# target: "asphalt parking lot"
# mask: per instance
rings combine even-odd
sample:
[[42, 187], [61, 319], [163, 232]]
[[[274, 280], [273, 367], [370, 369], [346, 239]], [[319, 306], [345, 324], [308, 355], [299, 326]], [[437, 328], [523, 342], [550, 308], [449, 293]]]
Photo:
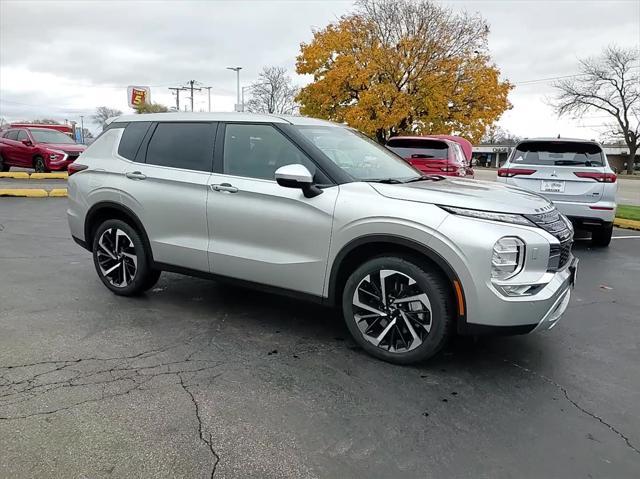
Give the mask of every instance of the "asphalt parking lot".
[[407, 477], [493, 478], [637, 477], [640, 470], [640, 265], [638, 232], [616, 230], [610, 249], [591, 250], [588, 242], [577, 241], [574, 253], [581, 259], [578, 283], [564, 319], [551, 332], [520, 337], [457, 341], [435, 360], [416, 367], [399, 367], [372, 359], [354, 345], [337, 313], [318, 306], [193, 278], [164, 273], [156, 287], [142, 298], [117, 298], [102, 285], [94, 271], [91, 256], [70, 239], [65, 216], [66, 200], [4, 198], [0, 200], [0, 478], [202, 477], [255, 478], [310, 477], [376, 478]]

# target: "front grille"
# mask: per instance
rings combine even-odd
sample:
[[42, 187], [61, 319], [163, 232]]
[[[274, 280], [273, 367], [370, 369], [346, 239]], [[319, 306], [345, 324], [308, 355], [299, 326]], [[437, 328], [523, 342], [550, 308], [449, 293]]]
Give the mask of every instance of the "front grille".
[[573, 242], [573, 230], [555, 208], [552, 210], [544, 213], [525, 216], [538, 226], [551, 234], [559, 240], [560, 244], [551, 246], [549, 261], [548, 266], [548, 271], [557, 271], [562, 269], [567, 265], [571, 258], [571, 250]]

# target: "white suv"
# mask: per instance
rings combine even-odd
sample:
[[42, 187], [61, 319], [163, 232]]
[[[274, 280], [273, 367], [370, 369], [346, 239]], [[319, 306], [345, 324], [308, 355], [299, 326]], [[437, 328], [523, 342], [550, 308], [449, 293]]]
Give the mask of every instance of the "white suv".
[[69, 169], [69, 223], [73, 239], [93, 253], [96, 270], [104, 285], [118, 295], [139, 294], [152, 287], [163, 270], [230, 280], [310, 299], [341, 308], [353, 337], [368, 352], [387, 361], [407, 363], [428, 358], [441, 349], [452, 332], [475, 334], [490, 332], [516, 334], [554, 327], [567, 305], [577, 262], [571, 254], [572, 225], [545, 198], [510, 187], [471, 180], [423, 176], [392, 152], [345, 126], [302, 117], [279, 117], [236, 113], [216, 114], [167, 113], [118, 117]]
[[577, 228], [592, 231], [592, 243], [596, 246], [608, 246], [611, 239], [616, 207], [617, 177], [613, 170], [609, 167], [606, 156], [600, 145], [593, 141], [573, 139], [546, 139], [528, 139], [519, 143], [512, 152], [508, 160], [498, 172], [498, 181], [538, 193], [553, 201], [559, 211], [568, 217]]

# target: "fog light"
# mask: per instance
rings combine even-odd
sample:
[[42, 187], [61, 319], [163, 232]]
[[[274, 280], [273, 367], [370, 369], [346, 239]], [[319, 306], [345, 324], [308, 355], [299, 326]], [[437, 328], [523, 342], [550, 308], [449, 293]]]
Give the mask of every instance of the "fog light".
[[514, 237], [503, 237], [494, 244], [493, 251], [491, 273], [492, 278], [498, 280], [506, 280], [518, 274], [522, 269], [524, 264], [525, 250], [524, 242], [518, 238]]

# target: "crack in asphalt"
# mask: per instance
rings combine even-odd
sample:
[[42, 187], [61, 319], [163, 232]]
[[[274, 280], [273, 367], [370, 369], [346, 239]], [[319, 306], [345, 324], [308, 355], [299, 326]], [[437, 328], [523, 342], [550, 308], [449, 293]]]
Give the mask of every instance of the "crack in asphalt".
[[[191, 352], [190, 344], [194, 338], [189, 338], [184, 341], [130, 355], [110, 357], [94, 357], [63, 360], [47, 360], [0, 367], [0, 421], [9, 421], [53, 414], [83, 405], [130, 394], [135, 391], [157, 389], [148, 383], [162, 377], [178, 377], [180, 373], [195, 373], [212, 370], [220, 366], [225, 362], [208, 359], [193, 359], [194, 354], [205, 348], [203, 347]], [[55, 392], [64, 389], [74, 389], [71, 405], [65, 398], [56, 398]], [[181, 347], [190, 347], [180, 358], [171, 359], [159, 356], [165, 353], [181, 353], [176, 349]], [[36, 371], [29, 370], [36, 367]], [[42, 372], [39, 368], [46, 368]]]
[[206, 445], [213, 456], [214, 460], [210, 477], [213, 478], [220, 460], [220, 458], [213, 446], [212, 435], [210, 432], [208, 435], [208, 439], [205, 437], [202, 419], [200, 415], [200, 410], [199, 405], [193, 393], [188, 388], [183, 379], [182, 375], [179, 372], [178, 375], [182, 389], [188, 394], [195, 409], [195, 413], [198, 424], [198, 432], [200, 440]]
[[565, 399], [577, 409], [588, 416], [596, 420], [609, 429], [623, 440], [629, 448], [638, 454], [640, 454], [640, 450], [632, 444], [629, 438], [614, 426], [606, 421], [601, 417], [586, 409], [570, 397], [567, 389], [563, 386], [552, 379], [544, 375], [508, 359], [504, 359], [502, 360], [521, 370], [531, 374], [554, 386], [556, 388], [563, 393]]

